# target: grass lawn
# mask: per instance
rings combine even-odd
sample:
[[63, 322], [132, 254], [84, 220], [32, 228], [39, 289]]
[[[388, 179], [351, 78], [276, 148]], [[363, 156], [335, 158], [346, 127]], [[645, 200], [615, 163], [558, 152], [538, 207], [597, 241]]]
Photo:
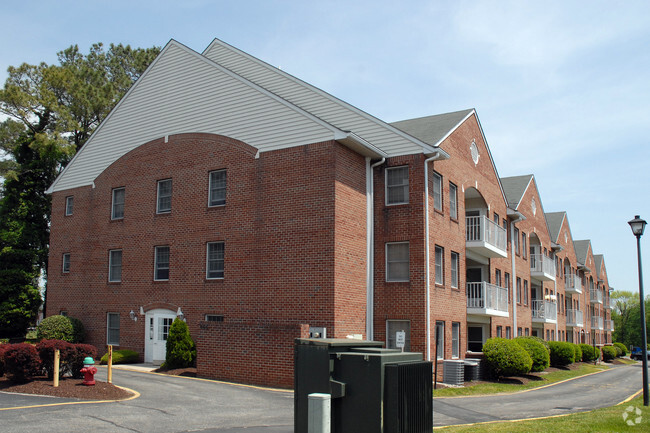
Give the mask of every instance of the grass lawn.
[[[477, 432], [515, 432], [529, 433], [566, 432], [576, 433], [589, 432], [637, 432], [650, 431], [650, 407], [644, 407], [642, 395], [631, 401], [620, 405], [581, 413], [542, 419], [523, 421], [514, 421], [478, 424], [461, 426], [440, 427], [435, 429], [446, 433]], [[627, 412], [627, 418], [623, 418]]]
[[433, 397], [448, 397], [478, 395], [515, 392], [538, 387], [584, 375], [608, 369], [609, 365], [601, 364], [595, 366], [592, 364], [583, 363], [576, 364], [577, 368], [568, 370], [561, 370], [539, 373], [535, 375], [525, 375], [520, 381], [516, 378], [507, 379], [502, 382], [481, 382], [475, 385], [466, 386], [461, 388], [447, 388], [434, 390]]

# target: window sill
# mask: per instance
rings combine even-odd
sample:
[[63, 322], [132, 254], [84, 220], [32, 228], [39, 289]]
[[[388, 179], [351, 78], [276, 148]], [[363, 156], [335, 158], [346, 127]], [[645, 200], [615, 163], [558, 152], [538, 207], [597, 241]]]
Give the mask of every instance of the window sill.
[[442, 216], [444, 216], [444, 210], [442, 209], [438, 209], [434, 208], [434, 212]]

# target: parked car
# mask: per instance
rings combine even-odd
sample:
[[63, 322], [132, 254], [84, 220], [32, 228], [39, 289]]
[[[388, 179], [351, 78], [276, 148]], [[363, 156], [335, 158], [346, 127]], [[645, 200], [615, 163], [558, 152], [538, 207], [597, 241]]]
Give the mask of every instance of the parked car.
[[[631, 359], [641, 360], [642, 358], [642, 351], [640, 347], [634, 347], [632, 350], [630, 355]], [[646, 350], [646, 356], [650, 361], [650, 350]]]

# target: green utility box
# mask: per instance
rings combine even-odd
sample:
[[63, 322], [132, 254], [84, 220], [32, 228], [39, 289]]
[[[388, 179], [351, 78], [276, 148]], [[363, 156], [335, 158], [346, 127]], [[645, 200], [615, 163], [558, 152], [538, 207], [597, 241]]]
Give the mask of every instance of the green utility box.
[[[422, 361], [422, 354], [382, 348], [381, 342], [342, 339], [297, 339], [295, 346], [294, 433], [307, 433], [308, 419], [308, 395], [314, 393], [331, 394], [331, 424], [333, 433], [379, 433], [432, 431], [432, 363]], [[419, 430], [404, 427], [424, 426]]]

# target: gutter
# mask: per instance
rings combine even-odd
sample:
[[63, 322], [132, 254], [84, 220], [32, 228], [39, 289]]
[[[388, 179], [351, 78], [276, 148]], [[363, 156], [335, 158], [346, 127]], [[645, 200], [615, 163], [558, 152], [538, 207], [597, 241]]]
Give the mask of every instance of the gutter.
[[367, 271], [366, 279], [367, 291], [366, 314], [366, 339], [372, 341], [374, 338], [374, 172], [374, 168], [384, 163], [386, 159], [383, 157], [377, 162], [371, 165], [371, 158], [366, 156], [366, 193], [367, 207], [366, 211], [367, 225], [367, 231], [366, 235], [367, 241]]

